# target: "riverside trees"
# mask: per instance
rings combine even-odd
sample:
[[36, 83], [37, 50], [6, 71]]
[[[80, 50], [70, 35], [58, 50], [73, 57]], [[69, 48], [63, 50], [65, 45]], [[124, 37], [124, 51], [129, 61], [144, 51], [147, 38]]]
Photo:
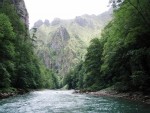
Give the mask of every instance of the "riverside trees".
[[57, 88], [58, 86], [57, 82], [57, 78], [52, 71], [49, 70], [44, 67], [40, 62], [34, 53], [34, 47], [31, 39], [28, 32], [29, 32], [24, 23], [21, 21], [16, 9], [12, 3], [8, 0], [4, 0], [2, 4], [0, 4], [0, 89], [8, 88], [12, 87], [16, 88], [20, 88], [24, 89], [29, 88], [33, 89], [38, 88]]
[[[124, 0], [122, 4], [120, 4], [119, 8], [114, 10], [114, 17], [112, 21], [105, 27], [103, 31], [100, 39], [94, 39], [95, 41], [92, 40], [91, 44], [87, 50], [85, 61], [81, 64], [85, 66], [84, 67], [85, 72], [83, 76], [83, 89], [96, 90], [111, 86], [114, 86], [115, 89], [119, 91], [136, 91], [149, 92], [150, 88], [150, 64], [150, 27], [149, 29], [150, 21], [150, 4], [149, 0], [142, 0], [144, 1], [136, 0]], [[84, 69], [82, 68], [78, 73]]]

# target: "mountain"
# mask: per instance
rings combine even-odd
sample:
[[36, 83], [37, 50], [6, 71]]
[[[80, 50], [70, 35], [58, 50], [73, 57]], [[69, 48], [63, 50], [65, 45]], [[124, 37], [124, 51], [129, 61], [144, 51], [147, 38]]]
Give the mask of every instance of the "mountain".
[[64, 75], [78, 63], [82, 60], [84, 55], [85, 55], [87, 46], [88, 46], [91, 39], [99, 36], [101, 31], [104, 27], [111, 19], [112, 10], [108, 10], [110, 11], [105, 12], [102, 14], [95, 16], [97, 15], [87, 15], [87, 14], [80, 16], [78, 16], [74, 19], [67, 20], [63, 20], [59, 18], [55, 18], [51, 23], [47, 20], [43, 21], [39, 20], [34, 24], [33, 29], [30, 30], [32, 38], [33, 34], [36, 38], [34, 38], [35, 42], [34, 43], [36, 47], [35, 51], [39, 57], [46, 66], [47, 68], [51, 68], [52, 69], [60, 75]]

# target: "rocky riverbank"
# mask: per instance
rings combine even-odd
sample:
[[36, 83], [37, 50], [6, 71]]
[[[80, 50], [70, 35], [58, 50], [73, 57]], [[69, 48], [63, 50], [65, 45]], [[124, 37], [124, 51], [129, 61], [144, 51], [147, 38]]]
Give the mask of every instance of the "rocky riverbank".
[[16, 89], [12, 91], [1, 91], [0, 94], [0, 99], [7, 98], [13, 96], [15, 96], [19, 94], [24, 94], [30, 91], [29, 89]]
[[150, 95], [145, 95], [141, 92], [133, 92], [121, 93], [114, 90], [107, 88], [109, 89], [104, 89], [99, 91], [93, 92], [85, 91], [77, 90], [73, 93], [82, 93], [91, 95], [100, 96], [104, 96], [115, 97], [129, 99], [130, 100], [143, 102], [147, 104], [150, 104]]

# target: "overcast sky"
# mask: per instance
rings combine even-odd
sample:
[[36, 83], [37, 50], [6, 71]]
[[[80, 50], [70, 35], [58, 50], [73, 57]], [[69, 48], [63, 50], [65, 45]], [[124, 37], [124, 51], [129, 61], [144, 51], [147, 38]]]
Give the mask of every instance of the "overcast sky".
[[34, 23], [35, 22], [40, 19], [44, 20], [47, 19], [51, 21], [55, 18], [68, 19], [72, 19], [78, 16], [85, 14], [93, 14], [97, 15], [107, 10], [108, 8], [108, 1], [110, 0], [24, 0], [29, 14], [29, 17], [30, 27], [32, 27]]

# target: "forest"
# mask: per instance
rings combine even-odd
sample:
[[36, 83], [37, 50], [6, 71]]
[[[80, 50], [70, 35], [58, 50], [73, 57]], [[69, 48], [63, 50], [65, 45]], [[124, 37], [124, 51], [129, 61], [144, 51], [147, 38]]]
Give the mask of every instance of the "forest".
[[72, 69], [61, 79], [58, 74], [51, 69], [46, 68], [44, 64], [38, 58], [34, 51], [36, 48], [34, 45], [34, 41], [35, 35], [31, 36], [30, 37], [29, 30], [25, 24], [21, 21], [16, 9], [12, 3], [8, 0], [3, 0], [3, 2], [0, 2], [0, 92], [12, 92], [17, 90], [15, 89], [38, 89], [45, 88], [56, 89], [64, 86], [65, 88], [72, 89], [76, 89], [88, 91], [97, 91], [106, 88], [111, 87], [118, 91], [122, 92], [135, 91], [140, 91], [144, 93], [150, 93], [150, 26], [150, 0], [123, 0], [115, 2], [116, 1], [112, 0], [113, 10], [113, 18], [105, 27], [100, 35], [91, 40], [90, 45], [87, 49], [87, 52], [84, 59], [73, 69]]
[[23, 23], [18, 14], [16, 8], [11, 2], [10, 0], [3, 0], [0, 4], [0, 92], [13, 92], [17, 90], [15, 89], [29, 89], [50, 88], [57, 88], [58, 86], [57, 82], [57, 78], [55, 74], [52, 70], [47, 69], [41, 62], [34, 53], [34, 51], [35, 47], [34, 47], [32, 38], [29, 34], [29, 30], [25, 24]]
[[127, 92], [131, 91], [133, 92], [138, 91], [142, 92], [146, 94], [150, 92], [150, 38], [150, 0], [125, 0], [121, 3], [113, 2], [114, 10], [113, 17], [112, 21], [103, 29], [101, 36], [97, 37], [91, 41], [90, 45], [87, 50], [86, 57], [85, 55], [85, 60], [81, 61], [75, 69], [71, 70], [65, 78], [64, 76], [63, 84], [65, 85], [67, 84], [69, 89], [76, 89], [90, 91], [95, 91], [110, 87], [120, 92]]
[[[0, 113], [150, 113], [150, 0], [109, 0], [110, 9], [107, 11], [98, 15], [82, 15], [69, 20], [55, 19], [52, 22], [40, 20], [35, 23], [33, 27], [29, 30], [29, 25], [28, 21], [23, 21], [29, 17], [25, 4], [25, 0], [0, 0]], [[63, 0], [64, 4], [59, 4], [67, 7], [73, 3], [80, 3], [78, 0], [74, 1], [69, 0], [71, 4]], [[53, 5], [52, 4], [45, 6], [45, 1], [43, 0], [40, 5], [36, 4], [40, 9], [42, 5], [47, 8]], [[33, 3], [38, 3], [35, 1], [31, 0], [29, 6]], [[61, 9], [59, 5], [57, 3], [56, 8]], [[90, 0], [94, 3], [99, 1]], [[106, 0], [102, 0], [98, 3], [100, 3]], [[37, 14], [41, 14], [36, 10]]]

